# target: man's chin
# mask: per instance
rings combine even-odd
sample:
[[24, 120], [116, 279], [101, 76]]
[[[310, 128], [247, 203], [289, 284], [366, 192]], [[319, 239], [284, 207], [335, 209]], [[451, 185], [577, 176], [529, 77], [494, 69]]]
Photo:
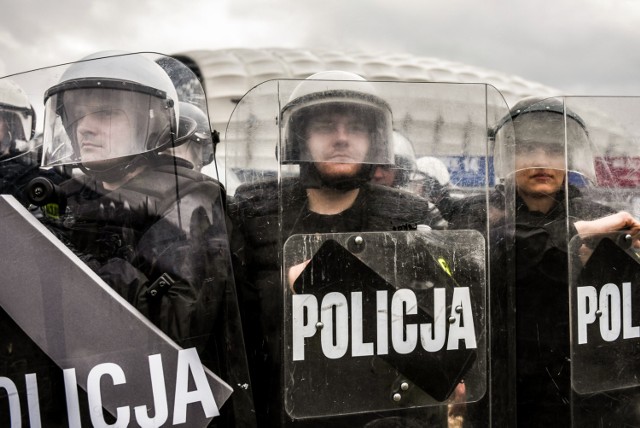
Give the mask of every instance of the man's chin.
[[320, 163], [316, 165], [316, 169], [319, 171], [320, 175], [327, 178], [336, 179], [347, 179], [355, 177], [362, 169], [362, 164], [350, 163]]
[[535, 186], [531, 187], [521, 187], [518, 189], [520, 193], [535, 198], [543, 198], [554, 197], [561, 189], [561, 187], [547, 186]]
[[118, 159], [96, 160], [82, 161], [83, 166], [89, 169], [97, 171], [102, 171], [107, 170], [123, 162], [121, 158]]

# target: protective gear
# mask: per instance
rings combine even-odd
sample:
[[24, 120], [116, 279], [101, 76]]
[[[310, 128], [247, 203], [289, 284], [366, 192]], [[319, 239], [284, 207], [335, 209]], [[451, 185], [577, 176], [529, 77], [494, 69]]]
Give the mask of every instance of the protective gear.
[[[640, 97], [563, 97], [565, 107], [585, 118], [591, 132], [592, 149], [589, 153], [597, 164], [598, 181], [588, 182], [580, 189], [585, 200], [593, 201], [586, 211], [578, 209], [569, 202], [567, 209], [568, 236], [566, 242], [568, 253], [563, 260], [568, 260], [568, 303], [569, 315], [566, 322], [572, 331], [564, 333], [571, 367], [569, 385], [573, 393], [570, 408], [573, 427], [589, 427], [599, 425], [605, 427], [640, 426], [640, 366], [637, 359], [640, 318], [638, 309], [640, 274], [637, 227], [637, 220], [640, 216], [640, 194], [637, 182], [639, 125], [637, 119], [640, 108]], [[605, 216], [597, 209], [601, 203], [607, 206], [609, 216]], [[609, 220], [631, 217], [630, 221]], [[594, 222], [578, 224], [580, 220]]]
[[[47, 120], [44, 129], [48, 165], [61, 164], [82, 165], [89, 174], [78, 174], [58, 185], [54, 193], [57, 201], [66, 203], [66, 210], [53, 214], [46, 210], [41, 221], [49, 232], [31, 218], [41, 234], [25, 235], [24, 247], [38, 244], [34, 236], [51, 241], [55, 254], [72, 260], [82, 273], [94, 279], [88, 286], [99, 285], [108, 304], [101, 304], [99, 300], [86, 300], [98, 305], [105, 316], [118, 318], [118, 311], [125, 310], [137, 319], [128, 326], [134, 338], [139, 323], [155, 330], [170, 349], [196, 352], [203, 365], [237, 390], [214, 423], [223, 426], [253, 426], [255, 422], [239, 312], [232, 274], [227, 234], [224, 193], [218, 182], [195, 171], [186, 161], [161, 153], [177, 142], [179, 105], [169, 75], [153, 61], [158, 55], [133, 54], [90, 59], [65, 67], [37, 70], [26, 77], [38, 87], [50, 88], [45, 97]], [[97, 343], [109, 343], [115, 345], [115, 351], [86, 356], [82, 342], [71, 330], [36, 322], [56, 331], [56, 336], [38, 333], [34, 339], [45, 337], [59, 358], [78, 368], [77, 359], [92, 366], [104, 362], [103, 356], [116, 363], [118, 351], [127, 355], [130, 349], [104, 335], [96, 325], [83, 324], [83, 330]], [[48, 305], [25, 303], [47, 319], [49, 308], [55, 313], [55, 321], [65, 322], [74, 311], [74, 305], [63, 306], [60, 299], [47, 299]], [[38, 280], [28, 279], [34, 288], [56, 294], [55, 289], [44, 285], [59, 284], [41, 273], [61, 265], [39, 256]], [[148, 377], [149, 371], [122, 364], [129, 386]], [[58, 389], [40, 392], [42, 404], [45, 397], [66, 396]], [[98, 130], [84, 130], [90, 120], [100, 121], [105, 127]], [[81, 352], [74, 351], [66, 334], [80, 341]], [[187, 414], [186, 426], [204, 426]], [[198, 411], [210, 419], [216, 414], [203, 408]], [[90, 140], [101, 132], [111, 135], [101, 140]], [[109, 181], [123, 171], [128, 173], [117, 182]], [[191, 126], [184, 137], [195, 131], [195, 122], [190, 118]], [[80, 402], [80, 406], [90, 410], [101, 409]], [[59, 274], [62, 286], [68, 277]], [[39, 246], [45, 255], [50, 248]], [[47, 418], [42, 425], [53, 426]], [[92, 424], [82, 419], [82, 426]]]
[[391, 165], [380, 166], [373, 175], [373, 182], [378, 184], [387, 185], [393, 187], [404, 187], [408, 184], [411, 177], [416, 168], [415, 152], [412, 143], [403, 135], [397, 131], [393, 131], [393, 141], [394, 163]]
[[416, 167], [411, 179], [411, 188], [418, 194], [433, 202], [438, 208], [447, 221], [452, 221], [451, 214], [452, 206], [452, 202], [449, 190], [450, 186], [450, 175], [448, 170], [444, 163], [438, 158], [431, 156], [426, 156], [419, 158], [416, 162]]
[[29, 169], [37, 168], [37, 154], [41, 141], [34, 140], [36, 122], [35, 113], [27, 95], [23, 89], [10, 79], [0, 79], [0, 167], [5, 171], [0, 171], [2, 178], [0, 189], [3, 193], [20, 194], [13, 191], [17, 180]]
[[[489, 134], [494, 143], [494, 164], [497, 177], [503, 180], [520, 170], [534, 168], [561, 170], [576, 174], [586, 180], [595, 181], [595, 170], [588, 130], [581, 117], [565, 107], [562, 100], [555, 98], [528, 97], [517, 102], [507, 115], [501, 119]], [[515, 154], [515, 165], [506, 164], [505, 159], [513, 159]], [[567, 140], [563, 139], [566, 131]]]
[[[25, 92], [14, 82], [8, 79], [0, 79], [0, 117], [6, 121], [9, 135], [12, 140], [22, 140], [26, 141], [32, 139], [35, 134], [35, 112]], [[4, 142], [6, 136], [0, 135], [0, 139]]]
[[[373, 172], [373, 165], [393, 164], [392, 137], [392, 115], [389, 105], [377, 95], [372, 85], [356, 74], [339, 71], [329, 71], [314, 74], [298, 85], [281, 112], [280, 126], [284, 128], [285, 141], [281, 159], [282, 164], [300, 164], [302, 178], [309, 187], [334, 187], [340, 189], [356, 188], [370, 179]], [[309, 126], [315, 120], [328, 114], [346, 115], [350, 118], [343, 132], [351, 135], [360, 134], [369, 140], [369, 147], [363, 159], [341, 156], [340, 163], [359, 163], [363, 164], [357, 176], [340, 179], [328, 179], [320, 173], [314, 164], [328, 161], [323, 159], [314, 159], [308, 146]], [[320, 124], [320, 133], [334, 135], [338, 130], [337, 124], [330, 118]]]
[[[368, 182], [350, 182], [354, 191], [340, 183], [317, 180], [313, 188], [308, 172], [313, 168], [336, 166], [351, 171], [354, 163], [369, 167], [395, 164], [391, 127], [377, 135], [388, 135], [385, 155], [374, 160], [369, 155], [356, 160], [318, 162], [314, 125], [336, 134], [349, 130], [343, 121], [360, 108], [359, 129], [352, 125], [353, 132], [363, 129], [371, 136], [369, 127], [360, 125], [375, 117], [378, 129], [386, 124], [379, 104], [371, 103], [370, 93], [390, 103], [388, 109], [405, 113], [399, 115], [405, 135], [421, 136], [412, 143], [422, 143], [419, 153], [440, 153], [452, 147], [441, 147], [420, 133], [434, 122], [457, 125], [460, 118], [480, 117], [481, 135], [486, 135], [486, 88], [477, 92], [482, 103], [444, 119], [438, 115], [442, 105], [428, 103], [431, 95], [466, 89], [461, 87], [411, 83], [346, 81], [318, 81], [310, 79], [299, 82], [284, 80], [266, 82], [244, 96], [235, 109], [222, 145], [226, 167], [242, 174], [246, 182], [237, 188], [228, 210], [233, 223], [232, 250], [254, 385], [258, 421], [265, 426], [359, 426], [386, 417], [389, 423], [399, 420], [437, 421], [434, 426], [445, 425], [447, 405], [456, 400], [461, 406], [488, 409], [489, 399], [482, 398], [486, 391], [486, 337], [484, 333], [485, 238], [476, 232], [431, 230], [447, 228], [434, 204], [408, 191]], [[429, 300], [434, 288], [445, 287], [448, 281], [471, 285], [470, 306], [478, 310], [478, 348], [461, 344], [460, 348], [448, 348], [440, 362], [427, 365], [444, 376], [426, 376], [420, 349], [414, 348], [400, 355], [391, 345], [405, 339], [389, 338], [388, 353], [385, 340], [373, 345], [376, 355], [365, 352], [359, 345], [374, 342], [388, 331], [374, 314], [388, 314], [388, 319], [401, 319], [382, 303], [384, 292], [421, 296], [420, 306]], [[343, 311], [329, 327], [330, 299], [340, 294], [349, 302], [338, 310], [350, 311], [352, 324], [347, 328]], [[296, 303], [303, 300], [325, 314], [320, 327], [310, 308], [301, 318]], [[294, 319], [303, 320], [305, 359], [298, 359], [291, 350], [302, 343]], [[475, 362], [468, 368], [453, 353], [462, 350], [475, 352]], [[316, 350], [319, 341], [329, 347], [334, 346], [347, 353], [337, 356]], [[479, 426], [487, 426], [488, 416], [478, 409], [471, 420]], [[280, 107], [279, 100], [292, 100], [282, 109], [281, 120], [274, 124], [272, 112]], [[486, 153], [486, 139], [472, 139], [483, 147], [468, 147], [469, 153]], [[431, 314], [418, 309], [414, 320], [428, 325]], [[314, 124], [312, 120], [335, 113], [337, 117]], [[396, 149], [396, 154], [411, 159], [411, 150]], [[349, 334], [348, 344], [328, 338], [335, 331], [342, 341]], [[422, 239], [438, 241], [440, 246], [425, 246]], [[280, 144], [277, 158], [273, 157], [273, 142]], [[463, 397], [454, 397], [458, 388], [467, 390]], [[437, 314], [456, 314], [455, 310], [437, 310]], [[465, 377], [462, 387], [457, 376], [448, 376], [452, 372]], [[374, 305], [372, 296], [380, 296], [379, 308]], [[422, 347], [426, 336], [412, 343]], [[306, 282], [303, 288], [296, 287], [299, 278]], [[382, 139], [371, 138], [371, 147]], [[364, 103], [363, 88], [369, 88]], [[484, 400], [480, 405], [469, 404], [477, 400]], [[430, 379], [421, 383], [420, 374]], [[448, 257], [452, 249], [457, 257]], [[480, 258], [466, 258], [472, 253]], [[408, 161], [403, 167], [411, 171]]]
[[27, 198], [24, 193], [30, 180], [39, 175], [44, 175], [54, 183], [58, 183], [64, 179], [55, 170], [40, 171], [38, 162], [42, 143], [42, 138], [34, 138], [35, 130], [35, 112], [25, 91], [12, 80], [6, 78], [0, 80], [0, 193], [12, 195], [24, 205], [28, 206]]
[[155, 62], [141, 55], [106, 56], [115, 52], [105, 52], [91, 55], [79, 62], [71, 65], [63, 74], [58, 84], [48, 89], [45, 94], [44, 150], [43, 167], [68, 164], [81, 165], [88, 173], [114, 174], [117, 179], [133, 168], [142, 158], [136, 155], [157, 153], [174, 145], [179, 117], [178, 96], [170, 78]]
[[[16, 323], [0, 324], [1, 338], [0, 367], [7, 361], [14, 367], [3, 367], [3, 386], [14, 383], [5, 376], [11, 375], [18, 385], [27, 374], [37, 380], [38, 401], [29, 400], [30, 426], [106, 426], [98, 421], [106, 416], [102, 408], [114, 416], [121, 416], [116, 410], [123, 402], [151, 403], [156, 394], [141, 364], [154, 354], [163, 354], [164, 373], [155, 373], [171, 391], [176, 380], [165, 377], [168, 372], [176, 373], [175, 364], [177, 354], [182, 351], [129, 304], [125, 304], [111, 289], [66, 249], [26, 211], [2, 197], [0, 201], [0, 210], [3, 220], [2, 235], [16, 242], [10, 251], [21, 259], [32, 257], [39, 262], [26, 271], [21, 263], [3, 256], [2, 272], [6, 281], [0, 292], [0, 304]], [[79, 389], [88, 392], [90, 402], [94, 402], [92, 389], [87, 375], [102, 360], [116, 365], [126, 374], [126, 388], [102, 390], [97, 404], [86, 406], [86, 394], [80, 394], [79, 404], [71, 411], [72, 405], [66, 405], [61, 370], [71, 366]], [[211, 390], [220, 406], [233, 390], [209, 372]], [[135, 273], [135, 267], [121, 259], [113, 259], [110, 263], [114, 273], [124, 278]], [[212, 417], [199, 410], [186, 416], [190, 427], [205, 427]], [[184, 240], [174, 239], [166, 252], [177, 258], [185, 255]], [[20, 426], [18, 413], [11, 408], [11, 425], [5, 421], [8, 407], [2, 399], [3, 410], [0, 415], [3, 426]], [[186, 307], [189, 294], [184, 293], [169, 317], [174, 321], [180, 318], [182, 302]], [[161, 192], [165, 182], [170, 189], [174, 176], [170, 173], [154, 176]], [[28, 347], [29, 342], [14, 342], [15, 335], [23, 330], [39, 346]], [[44, 399], [52, 399], [53, 414], [37, 413]], [[38, 353], [24, 355], [31, 347], [45, 352], [52, 360], [37, 359]], [[25, 409], [26, 394], [20, 390], [22, 397], [10, 393], [9, 401], [14, 403], [21, 399]], [[138, 272], [139, 282], [130, 282], [133, 290], [146, 279]], [[125, 224], [131, 219], [131, 211], [120, 218]], [[169, 224], [164, 224], [160, 233], [171, 233]], [[56, 266], [62, 274], [51, 274], [51, 266]], [[213, 299], [204, 303], [206, 310], [211, 310]], [[208, 333], [213, 324], [203, 324], [202, 328]], [[13, 327], [11, 335], [4, 335], [6, 327]], [[193, 361], [199, 361], [197, 354], [191, 349]], [[176, 293], [177, 283], [166, 294]], [[188, 269], [189, 263], [181, 263], [181, 267]], [[91, 413], [92, 422], [83, 413]], [[139, 417], [137, 425], [146, 425]], [[27, 391], [33, 391], [27, 380]], [[203, 286], [202, 294], [210, 293]], [[100, 274], [106, 282], [111, 279]], [[35, 420], [34, 415], [46, 418]], [[67, 383], [66, 390], [70, 390], [71, 384]], [[114, 247], [120, 243], [110, 242]], [[127, 192], [132, 197], [136, 192]]]
[[208, 118], [206, 114], [195, 105], [185, 102], [180, 102], [180, 123], [177, 140], [180, 141], [180, 145], [174, 148], [170, 149], [173, 155], [185, 159], [194, 165], [194, 169], [198, 171], [205, 165], [210, 164], [214, 158], [214, 145], [217, 133], [211, 131]]
[[[356, 231], [414, 230], [418, 224], [425, 224], [435, 229], [440, 229], [446, 226], [434, 205], [407, 192], [397, 194], [397, 190], [372, 184], [364, 184], [361, 188], [357, 199], [351, 207], [343, 212], [332, 216], [320, 215], [309, 210], [304, 186], [296, 179], [286, 179], [282, 184], [281, 192], [286, 196], [281, 200], [273, 196], [278, 194], [278, 183], [274, 181], [239, 187], [229, 209], [236, 233], [232, 238], [232, 247], [236, 252], [236, 280], [240, 288], [239, 294], [243, 300], [243, 321], [256, 397], [259, 420], [267, 426], [281, 426], [282, 398], [276, 392], [281, 376], [282, 318], [283, 308], [282, 304], [281, 269], [278, 263], [278, 254], [282, 251], [279, 245], [293, 235], [312, 232], [322, 234]], [[340, 426], [357, 426], [355, 421], [366, 421], [376, 416], [371, 414], [346, 420], [351, 423]], [[252, 266], [244, 266], [249, 260]]]
[[425, 175], [432, 177], [442, 186], [447, 186], [450, 182], [450, 174], [445, 164], [440, 160], [432, 156], [425, 156], [417, 159], [415, 169]]

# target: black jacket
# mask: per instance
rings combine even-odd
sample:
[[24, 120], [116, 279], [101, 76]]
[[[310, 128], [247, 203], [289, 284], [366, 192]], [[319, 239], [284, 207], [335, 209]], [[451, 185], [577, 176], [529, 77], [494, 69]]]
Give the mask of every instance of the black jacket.
[[[277, 181], [265, 181], [242, 186], [237, 189], [234, 199], [229, 203], [229, 211], [233, 226], [232, 241], [232, 250], [241, 305], [259, 423], [263, 426], [280, 426], [287, 419], [284, 415], [280, 386], [283, 308], [282, 303], [283, 290], [280, 274], [284, 241], [293, 234], [312, 233], [338, 233], [342, 232], [412, 230], [419, 224], [424, 224], [436, 229], [446, 228], [446, 224], [433, 204], [410, 193], [372, 184], [366, 184], [362, 186], [354, 203], [350, 208], [336, 215], [321, 215], [311, 212], [307, 207], [306, 189], [295, 179], [285, 179], [279, 186]], [[362, 426], [367, 417], [358, 420], [338, 421], [315, 421], [319, 425], [346, 426]]]
[[225, 213], [223, 208], [224, 194], [218, 182], [183, 165], [178, 159], [161, 156], [116, 190], [108, 191], [100, 183], [86, 176], [69, 180], [60, 185], [68, 206], [66, 212], [61, 218], [46, 220], [47, 226], [106, 282], [151, 321], [184, 348], [196, 347], [204, 364], [235, 389], [231, 400], [222, 409], [223, 417], [214, 419], [217, 425], [253, 426], [253, 408], [248, 390], [237, 386], [250, 384], [236, 294], [231, 265]]
[[[578, 188], [570, 185], [568, 199], [570, 216], [565, 208], [565, 191], [558, 192], [555, 206], [546, 214], [530, 210], [519, 196], [515, 197], [515, 227], [509, 221], [503, 188], [499, 187], [487, 197], [481, 196], [457, 201], [453, 208], [451, 228], [469, 228], [487, 232], [487, 218], [490, 223], [489, 248], [501, 254], [494, 254], [494, 259], [506, 269], [515, 261], [515, 277], [510, 280], [492, 268], [491, 293], [494, 297], [492, 304], [499, 304], [502, 308], [492, 308], [492, 314], [501, 313], [500, 322], [515, 323], [515, 327], [491, 325], [495, 342], [503, 349], [494, 349], [493, 358], [514, 358], [507, 354], [515, 347], [515, 372], [514, 377], [517, 400], [518, 426], [570, 426], [570, 404], [571, 396], [569, 347], [568, 240], [577, 233], [574, 223], [580, 220], [593, 220], [613, 213], [613, 209], [584, 198]], [[503, 385], [507, 395], [509, 386]]]

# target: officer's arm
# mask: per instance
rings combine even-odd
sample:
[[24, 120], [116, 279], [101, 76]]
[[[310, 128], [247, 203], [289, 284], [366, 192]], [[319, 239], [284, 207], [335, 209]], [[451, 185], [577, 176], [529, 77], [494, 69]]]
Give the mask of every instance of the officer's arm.
[[588, 221], [578, 221], [574, 223], [576, 229], [580, 234], [601, 233], [623, 230], [629, 230], [632, 235], [636, 235], [640, 230], [640, 222], [627, 212], [621, 211], [620, 212], [594, 220]]
[[137, 252], [140, 261], [138, 265], [150, 279], [136, 290], [136, 307], [164, 331], [184, 346], [203, 346], [211, 332], [216, 320], [230, 276], [228, 246], [225, 221], [219, 198], [212, 198], [211, 189], [206, 186], [186, 194], [153, 225], [149, 228], [139, 241]]

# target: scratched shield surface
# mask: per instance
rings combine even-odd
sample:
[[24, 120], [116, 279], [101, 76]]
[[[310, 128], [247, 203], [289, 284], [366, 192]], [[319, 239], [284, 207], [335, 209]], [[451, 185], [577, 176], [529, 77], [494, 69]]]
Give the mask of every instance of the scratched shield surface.
[[299, 418], [441, 405], [451, 401], [454, 390], [463, 381], [465, 388], [465, 401], [472, 402], [482, 397], [486, 389], [485, 280], [485, 243], [481, 233], [468, 231], [409, 231], [335, 234], [294, 235], [285, 243], [284, 252], [286, 286], [284, 296], [284, 373], [286, 410], [293, 417]]

